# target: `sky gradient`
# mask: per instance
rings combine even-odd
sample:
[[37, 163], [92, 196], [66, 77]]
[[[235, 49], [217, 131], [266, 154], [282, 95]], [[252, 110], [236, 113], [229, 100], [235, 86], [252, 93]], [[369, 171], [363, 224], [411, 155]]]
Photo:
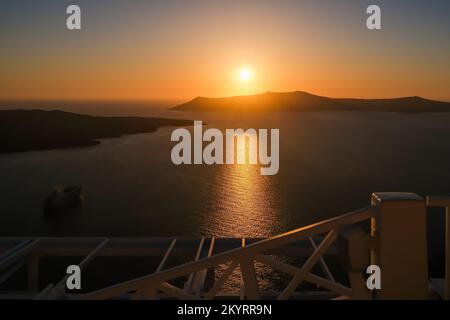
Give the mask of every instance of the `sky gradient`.
[[[268, 91], [287, 91], [302, 90], [325, 96], [373, 98], [417, 95], [429, 98], [450, 101], [450, 0], [342, 1], [325, 0], [309, 1], [256, 1], [214, 0], [197, 1], [95, 0], [49, 1], [1, 0], [0, 5], [0, 99], [159, 99], [184, 100], [199, 96], [223, 96], [258, 93]], [[82, 31], [68, 31], [65, 26], [66, 7], [70, 4], [79, 4], [82, 10]], [[379, 4], [382, 10], [382, 31], [367, 31], [365, 10], [369, 4]], [[252, 78], [245, 82], [238, 78], [239, 70], [245, 66], [251, 70]]]

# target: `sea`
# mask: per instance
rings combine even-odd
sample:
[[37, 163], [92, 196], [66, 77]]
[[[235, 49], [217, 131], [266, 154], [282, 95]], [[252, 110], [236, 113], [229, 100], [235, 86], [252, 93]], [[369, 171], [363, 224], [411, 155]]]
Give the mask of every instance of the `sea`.
[[[203, 236], [226, 237], [269, 237], [367, 206], [372, 192], [393, 191], [414, 192], [421, 196], [434, 195], [450, 195], [450, 113], [405, 114], [384, 112], [357, 112], [345, 111], [245, 113], [173, 111], [168, 103], [140, 102], [56, 102], [1, 106], [4, 108], [22, 108], [57, 109], [86, 114], [114, 116], [122, 115], [189, 119], [203, 121], [205, 128], [231, 129], [235, 128], [280, 129], [279, 171], [277, 175], [262, 176], [258, 165], [174, 165], [171, 160], [171, 151], [175, 143], [170, 140], [173, 127], [162, 127], [157, 132], [104, 139], [98, 146], [60, 150], [38, 151], [0, 155], [0, 236], [148, 237]], [[82, 185], [85, 195], [81, 208], [50, 217], [44, 214], [43, 205], [45, 199], [56, 186]], [[430, 255], [435, 258], [437, 272], [443, 267], [444, 214], [442, 210], [429, 210], [428, 232], [431, 240]]]

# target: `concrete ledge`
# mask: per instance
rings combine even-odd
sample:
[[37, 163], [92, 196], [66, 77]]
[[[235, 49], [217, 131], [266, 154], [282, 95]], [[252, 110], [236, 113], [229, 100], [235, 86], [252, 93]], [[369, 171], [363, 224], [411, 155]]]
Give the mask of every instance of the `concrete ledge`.
[[389, 201], [423, 201], [423, 198], [414, 193], [400, 192], [376, 192], [372, 194], [372, 201], [382, 202]]

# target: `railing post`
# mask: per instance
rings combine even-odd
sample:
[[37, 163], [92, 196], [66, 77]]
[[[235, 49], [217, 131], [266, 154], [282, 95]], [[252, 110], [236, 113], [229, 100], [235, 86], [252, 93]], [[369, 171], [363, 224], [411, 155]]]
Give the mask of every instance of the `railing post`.
[[445, 208], [445, 249], [444, 253], [445, 259], [445, 269], [443, 282], [441, 279], [431, 279], [432, 284], [436, 284], [437, 288], [432, 288], [436, 290], [440, 288], [443, 290], [438, 290], [441, 297], [446, 300], [450, 300], [450, 197], [437, 197], [433, 196], [431, 197], [427, 197], [427, 205], [430, 206], [442, 207]]
[[381, 270], [381, 289], [375, 291], [375, 298], [380, 299], [428, 299], [428, 273], [426, 223], [426, 208], [424, 199], [413, 193], [373, 193], [372, 198], [372, 204], [376, 210], [376, 214], [371, 223], [371, 236], [375, 238], [376, 244], [371, 256], [371, 263], [379, 266]]
[[28, 289], [29, 290], [33, 292], [37, 292], [39, 289], [39, 258], [36, 254], [32, 254], [28, 259], [27, 269], [27, 273]]
[[240, 264], [244, 287], [244, 295], [246, 299], [255, 300], [259, 300], [260, 298], [258, 285], [258, 281], [256, 276], [256, 272], [254, 266], [254, 260], [250, 257], [245, 256], [241, 259]]
[[368, 241], [368, 233], [358, 226], [353, 225], [344, 227], [340, 230], [336, 244], [338, 249], [339, 258], [348, 272], [352, 293], [351, 299], [371, 299], [372, 297], [371, 293], [368, 289], [363, 274], [369, 264], [370, 257], [370, 253]]

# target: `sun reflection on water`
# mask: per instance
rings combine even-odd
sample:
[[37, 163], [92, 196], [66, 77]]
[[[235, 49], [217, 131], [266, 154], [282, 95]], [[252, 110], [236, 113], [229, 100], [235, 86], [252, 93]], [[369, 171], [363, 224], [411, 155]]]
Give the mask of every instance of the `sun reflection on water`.
[[[244, 164], [222, 165], [219, 170], [205, 198], [205, 211], [202, 215], [202, 222], [206, 234], [214, 236], [227, 237], [263, 237], [275, 234], [278, 224], [276, 208], [277, 195], [272, 182], [273, 176], [262, 176], [260, 173], [260, 165]], [[246, 163], [249, 158], [249, 144], [247, 140], [246, 144], [235, 145], [235, 158], [239, 152], [246, 152]]]

